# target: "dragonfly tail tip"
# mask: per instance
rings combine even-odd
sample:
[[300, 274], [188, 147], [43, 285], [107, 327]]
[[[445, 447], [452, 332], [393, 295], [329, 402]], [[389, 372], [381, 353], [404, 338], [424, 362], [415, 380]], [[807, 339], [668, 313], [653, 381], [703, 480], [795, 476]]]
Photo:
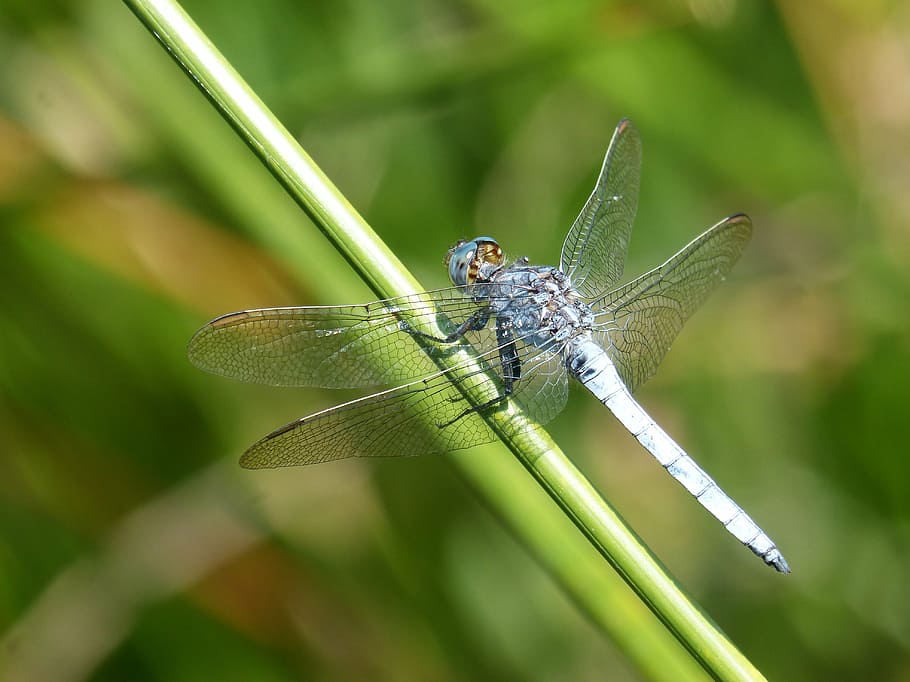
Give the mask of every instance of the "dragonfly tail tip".
[[787, 574], [791, 573], [791, 570], [787, 562], [781, 553], [776, 549], [774, 549], [763, 557], [763, 558], [767, 564], [775, 569], [780, 573]]

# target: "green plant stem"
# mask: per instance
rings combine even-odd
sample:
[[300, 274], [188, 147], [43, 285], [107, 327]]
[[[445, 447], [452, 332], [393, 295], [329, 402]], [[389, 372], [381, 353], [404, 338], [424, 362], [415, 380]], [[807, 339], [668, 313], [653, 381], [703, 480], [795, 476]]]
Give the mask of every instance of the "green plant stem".
[[[419, 285], [269, 111], [175, 1], [169, 0], [124, 0], [131, 9], [191, 77], [219, 111], [379, 297], [410, 295], [421, 290]], [[514, 454], [594, 546], [707, 671], [718, 680], [758, 680], [764, 678], [706, 616], [685, 595], [646, 548], [542, 429], [505, 410], [496, 410], [490, 424]], [[484, 482], [494, 473], [493, 467], [463, 465], [463, 472], [475, 481]], [[512, 495], [508, 488], [486, 487], [498, 507], [509, 508], [510, 499], [499, 505], [496, 497]], [[554, 556], [540, 558], [547, 565], [558, 566], [559, 539], [553, 538], [549, 550]], [[522, 528], [528, 527], [520, 519], [510, 518]], [[548, 546], [529, 543], [546, 553]], [[457, 462], [473, 462], [467, 458], [457, 458]], [[589, 606], [589, 613], [599, 610]]]

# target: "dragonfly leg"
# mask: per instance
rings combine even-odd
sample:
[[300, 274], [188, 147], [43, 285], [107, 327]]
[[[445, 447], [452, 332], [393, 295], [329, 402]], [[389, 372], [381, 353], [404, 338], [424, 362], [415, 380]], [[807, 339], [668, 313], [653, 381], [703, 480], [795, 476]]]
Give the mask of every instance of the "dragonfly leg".
[[469, 414], [481, 412], [491, 407], [501, 405], [513, 392], [515, 382], [521, 378], [521, 363], [516, 344], [512, 334], [510, 323], [498, 317], [496, 328], [497, 339], [499, 347], [499, 357], [502, 370], [503, 389], [502, 394], [485, 402], [480, 405], [468, 408], [449, 421], [437, 426], [443, 429]]
[[415, 329], [405, 320], [399, 321], [399, 328], [413, 336], [424, 338], [439, 343], [453, 343], [459, 340], [469, 331], [476, 331], [484, 328], [489, 320], [489, 311], [482, 309], [478, 309], [462, 323], [450, 334], [444, 337], [439, 337]]

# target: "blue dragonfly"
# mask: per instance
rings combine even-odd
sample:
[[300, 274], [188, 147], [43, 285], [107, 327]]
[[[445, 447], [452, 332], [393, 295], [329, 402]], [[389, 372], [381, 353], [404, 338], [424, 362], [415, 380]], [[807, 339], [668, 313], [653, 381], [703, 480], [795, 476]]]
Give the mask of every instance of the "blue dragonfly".
[[315, 386], [333, 388], [394, 386], [295, 420], [265, 436], [246, 451], [240, 464], [251, 469], [311, 464], [352, 457], [421, 455], [468, 448], [497, 438], [484, 417], [486, 411], [519, 408], [538, 423], [546, 423], [564, 408], [570, 374], [595, 395], [674, 478], [735, 537], [776, 570], [789, 573], [788, 564], [772, 540], [641, 407], [631, 393], [654, 373], [682, 326], [730, 270], [751, 238], [752, 222], [743, 213], [728, 217], [701, 234], [659, 267], [619, 286], [638, 199], [641, 157], [640, 135], [628, 119], [616, 127], [594, 189], [566, 236], [558, 267], [531, 265], [525, 257], [508, 263], [497, 241], [487, 236], [457, 243], [445, 258], [452, 287], [360, 305], [289, 307], [232, 312], [212, 320], [193, 336], [188, 350], [191, 361], [204, 370], [245, 381], [280, 386]]

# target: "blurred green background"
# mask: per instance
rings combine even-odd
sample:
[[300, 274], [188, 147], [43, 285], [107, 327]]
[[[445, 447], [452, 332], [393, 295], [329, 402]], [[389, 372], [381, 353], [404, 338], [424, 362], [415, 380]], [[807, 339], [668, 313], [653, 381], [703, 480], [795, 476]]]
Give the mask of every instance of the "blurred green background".
[[[186, 9], [408, 267], [430, 288], [446, 284], [441, 257], [456, 238], [492, 233], [512, 254], [554, 264], [562, 238], [593, 183], [613, 127], [622, 116], [633, 118], [644, 140], [643, 186], [627, 275], [656, 265], [717, 219], [742, 210], [755, 220], [755, 239], [725, 285], [691, 321], [656, 375], [638, 394], [645, 407], [770, 532], [794, 568], [792, 576], [776, 576], [733, 540], [651, 460], [596, 401], [577, 389], [551, 433], [735, 643], [772, 680], [910, 680], [910, 273], [910, 3], [707, 1], [641, 3], [444, 1], [223, 3], [187, 0]], [[121, 3], [8, 0], [0, 17], [0, 533], [0, 671], [11, 679], [188, 680], [526, 680], [639, 679], [641, 674], [584, 616], [450, 465], [454, 457], [510, 457], [500, 448], [408, 460], [353, 461], [271, 472], [239, 471], [236, 458], [255, 438], [295, 417], [357, 395], [241, 385], [197, 372], [184, 358], [192, 331], [216, 314], [249, 307], [367, 301], [372, 295]], [[305, 263], [251, 237], [263, 225], [308, 240]]]

